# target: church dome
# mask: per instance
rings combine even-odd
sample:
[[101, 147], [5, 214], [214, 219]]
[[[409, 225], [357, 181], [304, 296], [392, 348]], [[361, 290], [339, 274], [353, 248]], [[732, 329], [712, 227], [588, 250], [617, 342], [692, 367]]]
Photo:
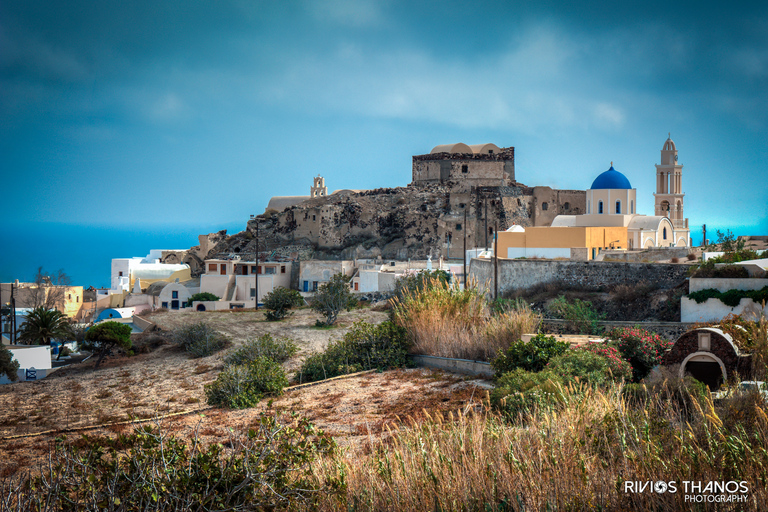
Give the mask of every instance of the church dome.
[[591, 189], [633, 189], [629, 181], [622, 173], [617, 171], [611, 165], [610, 169], [604, 172], [597, 177], [592, 184]]

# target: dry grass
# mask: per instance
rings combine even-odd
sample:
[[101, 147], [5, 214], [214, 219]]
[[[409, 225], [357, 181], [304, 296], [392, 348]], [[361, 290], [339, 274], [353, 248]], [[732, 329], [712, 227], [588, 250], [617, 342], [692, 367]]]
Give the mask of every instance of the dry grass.
[[536, 332], [542, 317], [535, 313], [524, 303], [520, 303], [519, 307], [491, 316], [486, 298], [477, 288], [469, 287], [462, 291], [436, 279], [429, 282], [424, 289], [404, 293], [402, 300], [394, 299], [395, 322], [405, 328], [413, 344], [412, 353], [445, 357], [489, 361], [501, 350], [505, 350], [525, 332]]
[[[669, 401], [633, 408], [623, 401], [618, 388], [606, 391], [564, 389], [565, 407], [555, 412], [529, 414], [519, 426], [511, 425], [486, 410], [479, 413], [426, 413], [426, 422], [408, 421], [399, 429], [391, 425], [392, 435], [376, 443], [368, 456], [326, 458], [315, 469], [319, 481], [344, 475], [347, 488], [339, 497], [328, 493], [316, 510], [387, 510], [410, 511], [435, 510], [690, 510], [682, 481], [745, 481], [749, 487], [749, 501], [732, 509], [758, 511], [768, 501], [768, 489], [763, 483], [768, 476], [768, 421], [763, 404], [754, 419], [753, 435], [724, 427], [711, 402], [704, 403], [686, 423]], [[624, 493], [623, 480], [677, 482], [679, 493]], [[708, 503], [695, 510], [733, 510], [718, 503]]]

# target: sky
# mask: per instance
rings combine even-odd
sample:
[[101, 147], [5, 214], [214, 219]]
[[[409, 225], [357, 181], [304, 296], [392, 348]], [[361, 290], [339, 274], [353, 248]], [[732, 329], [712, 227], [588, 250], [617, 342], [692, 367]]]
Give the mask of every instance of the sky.
[[676, 144], [683, 169], [686, 214], [692, 226], [731, 229], [738, 234], [768, 234], [768, 2], [699, 2], [431, 1], [367, 0], [69, 1], [5, 0], [0, 5], [0, 218], [0, 280], [31, 280], [37, 267], [66, 270], [78, 284], [108, 285], [110, 258], [145, 255], [153, 248], [185, 248], [197, 244], [197, 235], [226, 228], [231, 233], [243, 230], [250, 215], [263, 212], [271, 195], [308, 195], [313, 176], [323, 175], [330, 190], [406, 186], [411, 180], [411, 157], [444, 143], [489, 143], [516, 147], [516, 178], [524, 184], [583, 190], [612, 163], [637, 188], [638, 213], [653, 214], [655, 167], [669, 132]]

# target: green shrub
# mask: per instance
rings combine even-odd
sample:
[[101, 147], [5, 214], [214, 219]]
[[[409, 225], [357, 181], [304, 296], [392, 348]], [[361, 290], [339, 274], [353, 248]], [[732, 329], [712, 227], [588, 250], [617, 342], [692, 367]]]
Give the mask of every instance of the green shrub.
[[268, 310], [266, 314], [267, 320], [272, 321], [280, 320], [289, 315], [288, 310], [293, 307], [297, 307], [303, 304], [303, 299], [299, 292], [295, 290], [288, 289], [284, 287], [278, 287], [265, 296], [263, 302], [264, 308]]
[[500, 352], [491, 364], [498, 376], [519, 368], [533, 372], [538, 372], [544, 369], [548, 362], [553, 358], [564, 353], [569, 347], [569, 343], [556, 340], [556, 338], [539, 333], [528, 342], [518, 340], [512, 343], [506, 352]]
[[221, 298], [209, 292], [202, 292], [192, 295], [188, 300], [188, 304], [191, 306], [194, 301], [217, 301]]
[[406, 274], [396, 281], [394, 295], [398, 300], [402, 301], [405, 297], [428, 290], [436, 286], [442, 286], [450, 284], [450, 274], [443, 270], [435, 270], [433, 271], [423, 270], [414, 274]]
[[4, 346], [0, 343], [0, 374], [5, 374], [9, 380], [14, 381], [18, 380], [19, 361], [13, 359], [13, 354]]
[[279, 363], [265, 357], [259, 357], [246, 364], [229, 366], [218, 375], [217, 380], [205, 386], [207, 401], [209, 405], [240, 409], [252, 407], [258, 404], [265, 395], [280, 395], [288, 383], [284, 370]]
[[312, 464], [320, 455], [333, 453], [335, 446], [332, 440], [304, 419], [284, 419], [262, 413], [247, 432], [231, 433], [231, 444], [226, 449], [219, 443], [204, 444], [196, 435], [190, 441], [149, 426], [137, 427], [132, 433], [111, 438], [83, 436], [74, 442], [58, 437], [50, 455], [50, 467], [28, 474], [12, 494], [3, 494], [3, 510], [108, 510], [112, 511], [247, 510], [281, 510], [295, 507], [299, 504], [311, 510], [315, 499], [332, 491], [312, 477]]
[[578, 348], [578, 350], [588, 351], [604, 357], [611, 375], [614, 380], [629, 380], [632, 376], [632, 368], [628, 361], [624, 360], [618, 349], [605, 343], [595, 343], [591, 342]]
[[599, 323], [605, 319], [605, 314], [598, 313], [594, 310], [591, 302], [587, 301], [583, 301], [577, 298], [571, 303], [568, 302], [565, 296], [561, 295], [550, 302], [547, 306], [547, 312], [556, 318], [567, 320], [569, 329], [581, 334], [598, 334], [601, 330]]
[[732, 289], [725, 292], [721, 292], [716, 289], [706, 289], [691, 293], [687, 296], [698, 303], [702, 303], [711, 298], [718, 299], [726, 305], [732, 307], [738, 306], [742, 298], [752, 299], [756, 304], [760, 304], [764, 301], [768, 302], [768, 285], [759, 290], [742, 290]]
[[324, 324], [329, 326], [335, 323], [339, 313], [344, 310], [348, 311], [357, 305], [357, 300], [350, 290], [351, 277], [338, 273], [331, 277], [330, 281], [320, 285], [312, 300], [311, 308], [325, 316]]
[[667, 370], [662, 370], [662, 376], [650, 382], [642, 383], [627, 383], [622, 390], [622, 394], [625, 401], [633, 407], [644, 408], [654, 411], [659, 412], [672, 407], [683, 420], [689, 420], [693, 418], [697, 408], [693, 402], [702, 404], [708, 399], [709, 393], [708, 387], [703, 383], [689, 376], [681, 380], [677, 375], [673, 375]]
[[406, 366], [408, 344], [405, 330], [388, 321], [377, 325], [357, 321], [341, 340], [331, 342], [324, 352], [314, 354], [306, 358], [299, 371], [298, 379], [302, 382], [310, 382], [371, 369], [383, 369]]
[[654, 367], [660, 363], [665, 352], [670, 349], [673, 343], [663, 339], [657, 334], [636, 327], [634, 328], [619, 328], [609, 331], [605, 336], [621, 353], [623, 359], [629, 362], [632, 367], [632, 382], [638, 382], [646, 377]]
[[558, 406], [563, 400], [562, 392], [563, 380], [560, 376], [550, 371], [534, 372], [526, 371], [520, 367], [510, 372], [507, 372], [498, 379], [495, 387], [490, 396], [492, 406], [508, 417], [515, 418], [522, 414], [528, 414], [538, 410], [547, 410]]
[[95, 325], [88, 329], [85, 337], [84, 348], [99, 353], [95, 368], [98, 368], [104, 357], [114, 349], [119, 347], [127, 352], [132, 348], [131, 333], [131, 326], [114, 321], [106, 321]]
[[293, 340], [286, 338], [273, 338], [271, 334], [267, 333], [260, 337], [246, 341], [242, 346], [230, 354], [224, 359], [225, 365], [239, 365], [246, 364], [260, 357], [265, 357], [279, 363], [283, 363], [295, 355], [298, 351], [298, 346]]
[[223, 349], [229, 342], [228, 338], [203, 322], [199, 322], [194, 324], [176, 328], [172, 333], [172, 339], [194, 357], [207, 357]]
[[547, 371], [554, 373], [562, 377], [567, 381], [574, 381], [580, 383], [586, 383], [593, 386], [600, 385], [605, 385], [615, 380], [629, 379], [631, 375], [631, 369], [628, 363], [621, 361], [624, 365], [614, 363], [614, 368], [611, 368], [611, 363], [607, 357], [590, 350], [580, 349], [570, 349], [564, 353], [551, 359], [546, 367]]

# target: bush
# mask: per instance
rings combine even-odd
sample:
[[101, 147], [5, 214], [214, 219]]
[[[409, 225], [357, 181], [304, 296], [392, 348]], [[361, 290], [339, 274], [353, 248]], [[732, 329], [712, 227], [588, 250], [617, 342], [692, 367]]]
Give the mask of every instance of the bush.
[[527, 371], [536, 372], [543, 370], [549, 361], [553, 358], [566, 352], [569, 348], [569, 343], [556, 340], [556, 338], [539, 333], [528, 342], [518, 340], [510, 345], [506, 352], [500, 352], [491, 364], [498, 377], [519, 368]]
[[604, 343], [593, 343], [591, 342], [578, 348], [578, 350], [588, 351], [604, 357], [606, 361], [611, 374], [614, 380], [629, 380], [632, 376], [632, 368], [628, 361], [623, 359], [621, 354], [616, 348]]
[[668, 370], [663, 369], [659, 378], [647, 383], [627, 383], [622, 390], [622, 394], [625, 401], [633, 407], [644, 408], [660, 413], [666, 409], [673, 408], [683, 420], [691, 420], [695, 415], [697, 408], [693, 403], [703, 404], [708, 399], [709, 393], [708, 387], [703, 383], [689, 376], [682, 379]]
[[515, 418], [522, 414], [529, 414], [539, 410], [549, 410], [562, 402], [562, 393], [563, 379], [558, 375], [550, 371], [534, 372], [526, 371], [520, 367], [503, 375], [498, 379], [495, 387], [490, 396], [492, 406], [508, 417]]
[[632, 366], [632, 382], [638, 382], [646, 377], [654, 367], [660, 363], [665, 352], [674, 344], [663, 339], [657, 334], [638, 328], [616, 328], [605, 335], [619, 351], [624, 359]]
[[217, 301], [221, 298], [209, 292], [201, 292], [203, 293], [198, 293], [191, 296], [188, 300], [188, 304], [191, 306], [194, 301]]
[[341, 340], [331, 342], [324, 352], [311, 355], [306, 358], [298, 373], [299, 382], [311, 382], [371, 369], [383, 369], [406, 366], [408, 344], [405, 330], [388, 321], [377, 325], [357, 321]]
[[338, 314], [343, 310], [348, 311], [357, 305], [357, 300], [350, 290], [349, 284], [352, 278], [339, 272], [331, 277], [330, 281], [319, 286], [317, 293], [314, 295], [311, 308], [325, 316], [325, 325], [333, 325], [336, 321]]
[[597, 313], [593, 308], [591, 302], [587, 301], [583, 301], [577, 298], [570, 304], [565, 297], [561, 295], [550, 302], [547, 306], [547, 312], [557, 318], [565, 319], [568, 323], [569, 329], [581, 334], [598, 334], [601, 330], [599, 323], [605, 319], [605, 314]]
[[311, 509], [315, 499], [332, 491], [312, 477], [312, 464], [320, 455], [333, 453], [335, 446], [330, 439], [305, 419], [283, 419], [262, 413], [247, 432], [231, 433], [228, 449], [217, 443], [206, 444], [196, 435], [190, 441], [149, 426], [137, 427], [132, 433], [111, 438], [84, 436], [73, 442], [63, 437], [57, 438], [45, 468], [26, 475], [13, 492], [2, 496], [4, 510], [107, 510], [113, 511], [246, 510], [281, 510], [301, 505]]
[[0, 344], [0, 374], [5, 374], [8, 378], [10, 380], [15, 382], [18, 378], [19, 361], [13, 359], [12, 353], [4, 346]]
[[445, 270], [435, 270], [433, 271], [423, 270], [417, 273], [406, 274], [396, 281], [394, 295], [398, 300], [402, 300], [406, 296], [426, 290], [439, 285], [448, 285], [450, 282], [450, 275]]
[[106, 321], [93, 326], [87, 331], [84, 344], [86, 350], [98, 351], [99, 355], [95, 367], [97, 369], [105, 356], [115, 348], [121, 348], [126, 351], [130, 350], [132, 346], [131, 337], [131, 328], [129, 325], [113, 321]]
[[629, 379], [631, 375], [631, 369], [628, 363], [621, 361], [623, 365], [614, 363], [615, 373], [608, 358], [593, 351], [578, 348], [568, 350], [564, 353], [551, 359], [546, 367], [547, 371], [561, 376], [564, 380], [569, 381], [588, 384], [592, 386], [605, 385], [616, 380]]
[[172, 339], [194, 357], [207, 357], [223, 349], [229, 342], [229, 338], [214, 329], [203, 322], [199, 322], [194, 324], [177, 328], [172, 333]]
[[288, 383], [284, 370], [279, 363], [265, 357], [259, 357], [246, 364], [229, 366], [218, 375], [217, 380], [205, 386], [207, 401], [209, 405], [240, 409], [252, 407], [258, 404], [264, 395], [280, 395]]
[[260, 357], [265, 357], [279, 363], [283, 363], [295, 355], [298, 351], [298, 347], [294, 341], [290, 339], [284, 338], [274, 339], [271, 334], [267, 333], [260, 337], [246, 341], [243, 345], [225, 358], [224, 361], [226, 365], [237, 365], [246, 364]]
[[282, 319], [288, 316], [288, 310], [293, 307], [297, 307], [303, 304], [303, 299], [299, 292], [295, 290], [291, 290], [284, 287], [278, 287], [264, 297], [263, 305], [268, 311], [266, 315], [267, 320], [274, 321]]

